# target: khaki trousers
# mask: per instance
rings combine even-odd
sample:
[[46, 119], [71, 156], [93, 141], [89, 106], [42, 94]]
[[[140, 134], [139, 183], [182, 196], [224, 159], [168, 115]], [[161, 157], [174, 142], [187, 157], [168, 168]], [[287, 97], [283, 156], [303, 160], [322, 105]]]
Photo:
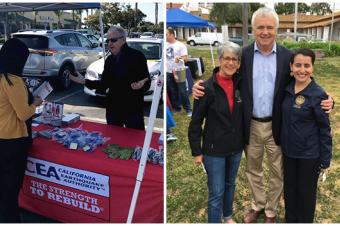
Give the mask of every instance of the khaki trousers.
[[[276, 216], [276, 211], [283, 188], [283, 173], [282, 154], [280, 146], [276, 146], [272, 133], [272, 122], [260, 122], [253, 120], [251, 122], [249, 146], [248, 144], [245, 149], [246, 159], [246, 175], [249, 182], [253, 197], [252, 204], [252, 209], [258, 211], [264, 209], [267, 217], [272, 217]], [[264, 184], [263, 169], [263, 158], [266, 151], [268, 161], [269, 177], [268, 186], [268, 193], [266, 197], [266, 189]]]

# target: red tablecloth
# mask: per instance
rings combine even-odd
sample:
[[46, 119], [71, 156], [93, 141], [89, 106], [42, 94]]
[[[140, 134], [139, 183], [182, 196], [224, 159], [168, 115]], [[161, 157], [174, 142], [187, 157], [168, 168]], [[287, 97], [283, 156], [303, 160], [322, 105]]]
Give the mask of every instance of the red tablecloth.
[[[98, 147], [92, 154], [81, 151], [74, 151], [67, 149], [55, 141], [42, 138], [35, 138], [32, 148], [29, 152], [28, 162], [24, 184], [19, 197], [20, 206], [28, 210], [62, 222], [126, 222], [138, 171], [139, 161], [129, 160], [113, 160], [100, 150], [109, 143], [119, 144], [121, 146], [143, 146], [145, 132], [136, 130], [89, 122], [81, 121], [71, 127], [77, 127], [82, 124], [82, 128], [88, 131], [99, 131], [106, 137], [112, 138], [102, 147]], [[145, 168], [144, 177], [141, 187], [134, 215], [133, 222], [146, 223], [163, 223], [163, 167], [148, 163]], [[151, 147], [158, 148], [157, 142], [159, 135], [154, 133], [152, 138]]]

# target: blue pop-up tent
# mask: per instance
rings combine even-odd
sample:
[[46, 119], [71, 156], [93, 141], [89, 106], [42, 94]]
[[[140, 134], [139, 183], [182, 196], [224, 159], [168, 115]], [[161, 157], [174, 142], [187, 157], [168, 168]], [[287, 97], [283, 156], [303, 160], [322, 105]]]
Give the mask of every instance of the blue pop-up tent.
[[177, 8], [172, 8], [167, 10], [166, 16], [167, 20], [167, 26], [172, 27], [182, 27], [199, 28], [203, 28], [205, 27], [212, 28], [216, 27], [213, 24], [208, 21]]
[[[177, 27], [182, 28], [180, 27], [195, 28], [215, 28], [214, 24], [213, 24], [208, 21], [177, 8], [171, 8], [167, 10], [166, 19], [167, 17], [167, 26], [170, 27]], [[213, 65], [215, 68], [215, 65], [212, 48], [212, 44], [210, 42], [210, 48], [212, 59]]]

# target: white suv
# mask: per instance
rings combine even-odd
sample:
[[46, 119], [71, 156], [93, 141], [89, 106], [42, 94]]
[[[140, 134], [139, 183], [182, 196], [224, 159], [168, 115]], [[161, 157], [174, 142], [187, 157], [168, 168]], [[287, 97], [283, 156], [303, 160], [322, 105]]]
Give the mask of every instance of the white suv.
[[71, 82], [69, 78], [69, 73], [75, 70], [82, 72], [85, 72], [86, 68], [93, 62], [101, 58], [102, 56], [102, 48], [97, 48], [97, 44], [91, 43], [86, 37], [79, 33], [74, 31], [56, 30], [35, 30], [31, 31], [27, 31], [14, 33], [11, 36], [24, 42], [29, 49], [30, 54], [23, 71], [23, 76], [31, 78], [38, 78], [43, 80], [52, 79], [56, 81], [60, 88], [67, 89]]
[[[153, 95], [154, 90], [157, 79], [161, 72], [160, 73], [162, 55], [163, 45], [163, 40], [159, 39], [150, 39], [130, 38], [132, 39], [127, 39], [127, 43], [130, 47], [140, 51], [144, 54], [147, 60], [148, 69], [150, 74], [151, 80], [151, 84], [150, 88], [144, 95], [144, 101], [152, 101]], [[101, 78], [104, 67], [104, 59], [101, 59], [94, 62], [88, 67], [86, 71], [85, 78], [91, 80], [100, 80]], [[91, 90], [84, 86], [84, 92], [89, 95], [94, 96], [106, 96], [106, 90]]]

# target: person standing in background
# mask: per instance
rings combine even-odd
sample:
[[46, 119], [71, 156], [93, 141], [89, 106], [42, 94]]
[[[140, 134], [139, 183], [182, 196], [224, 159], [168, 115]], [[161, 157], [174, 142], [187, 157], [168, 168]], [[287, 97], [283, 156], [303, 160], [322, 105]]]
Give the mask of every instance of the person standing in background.
[[186, 81], [176, 81], [176, 76], [178, 76], [176, 70], [181, 70], [185, 73], [186, 71], [184, 63], [188, 60], [188, 51], [186, 46], [182, 43], [176, 40], [174, 30], [171, 28], [167, 28], [166, 34], [167, 48], [166, 46], [167, 68], [167, 89], [174, 112], [181, 112], [181, 104], [185, 110], [188, 116], [191, 117], [192, 113], [192, 110], [187, 89]]

